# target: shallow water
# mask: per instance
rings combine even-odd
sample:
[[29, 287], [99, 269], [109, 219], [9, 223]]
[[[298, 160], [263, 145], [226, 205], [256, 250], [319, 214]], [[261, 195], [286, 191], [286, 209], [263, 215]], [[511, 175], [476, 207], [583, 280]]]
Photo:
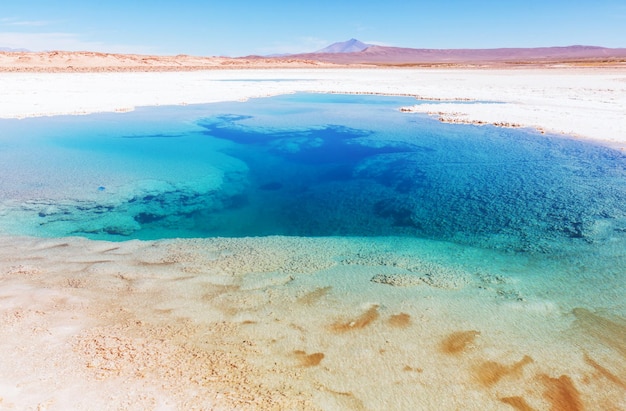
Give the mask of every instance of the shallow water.
[[300, 94], [239, 103], [142, 109], [132, 113], [2, 121], [2, 180], [0, 192], [4, 207], [0, 222], [5, 232], [43, 236], [79, 235], [94, 239], [120, 240], [189, 237], [288, 235], [293, 236], [407, 236], [447, 240], [505, 250], [547, 252], [572, 244], [620, 240], [626, 230], [626, 159], [623, 153], [596, 145], [524, 131], [440, 124], [425, 117], [399, 113], [396, 108], [412, 100], [390, 97]]
[[[0, 121], [0, 234], [17, 236], [56, 237], [74, 236], [113, 241], [203, 237], [204, 241], [146, 243], [146, 247], [125, 243], [118, 255], [115, 247], [63, 242], [54, 245], [14, 241], [17, 257], [4, 256], [8, 274], [24, 272], [44, 257], [54, 264], [79, 264], [69, 272], [107, 277], [106, 287], [126, 277], [148, 277], [134, 283], [135, 291], [156, 280], [174, 296], [161, 300], [155, 319], [172, 312], [172, 322], [197, 312], [210, 317], [206, 302], [228, 321], [247, 326], [252, 338], [268, 350], [268, 358], [290, 352], [282, 361], [300, 361], [307, 367], [327, 364], [306, 378], [336, 390], [340, 404], [351, 391], [371, 409], [379, 409], [391, 393], [404, 401], [397, 409], [414, 409], [416, 397], [426, 401], [423, 409], [438, 409], [444, 397], [433, 395], [453, 377], [460, 397], [449, 399], [451, 408], [463, 403], [466, 393], [480, 392], [487, 399], [525, 409], [519, 385], [524, 386], [532, 404], [546, 404], [541, 390], [583, 394], [585, 403], [616, 404], [626, 371], [615, 358], [623, 361], [626, 269], [626, 155], [604, 146], [523, 130], [444, 124], [424, 116], [398, 112], [398, 107], [415, 103], [409, 98], [375, 96], [299, 94], [234, 103], [141, 109], [128, 113]], [[372, 355], [367, 361], [385, 379], [375, 379], [380, 386], [365, 389], [372, 372], [340, 359], [348, 350], [367, 351], [388, 343], [396, 344], [384, 358]], [[490, 391], [501, 378], [510, 378], [512, 396], [499, 397]], [[202, 295], [176, 278], [205, 281]], [[605, 396], [588, 397], [604, 383], [613, 384]], [[427, 377], [418, 390], [410, 375], [424, 372]], [[476, 378], [486, 391], [465, 387]], [[479, 349], [461, 356], [479, 337]], [[591, 371], [605, 376], [591, 384]], [[385, 380], [391, 375], [403, 382], [395, 385]], [[150, 249], [163, 249], [152, 262]], [[141, 313], [153, 304], [137, 304]], [[534, 370], [522, 378], [522, 368]]]

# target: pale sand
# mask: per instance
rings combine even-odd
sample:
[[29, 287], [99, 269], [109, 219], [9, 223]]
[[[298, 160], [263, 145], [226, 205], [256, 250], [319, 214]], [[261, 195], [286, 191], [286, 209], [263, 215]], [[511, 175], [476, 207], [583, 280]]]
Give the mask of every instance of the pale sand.
[[[498, 253], [425, 240], [393, 239], [273, 238], [182, 240], [112, 243], [73, 239], [0, 238], [0, 408], [11, 410], [37, 409], [54, 410], [259, 410], [417, 410], [467, 409], [508, 410], [507, 401], [521, 401], [536, 410], [622, 409], [626, 403], [624, 325], [619, 318], [604, 317], [575, 306], [582, 301], [567, 302], [567, 295], [575, 285], [587, 291], [598, 285], [537, 277], [522, 287], [514, 272], [534, 263], [525, 257], [502, 260]], [[538, 274], [548, 271], [555, 275], [552, 267], [542, 266]], [[488, 260], [489, 271], [480, 268]]]
[[[622, 147], [626, 144], [626, 68], [609, 68], [527, 69], [520, 70], [492, 69], [479, 70], [457, 69], [311, 69], [231, 70], [155, 73], [0, 73], [0, 118], [8, 118], [65, 114], [82, 114], [105, 111], [127, 111], [139, 106], [191, 104], [244, 99], [297, 92], [338, 92], [412, 95], [421, 99], [482, 101], [489, 103], [463, 104], [456, 102], [418, 105], [405, 110], [434, 114], [445, 121], [510, 125], [533, 128], [606, 142]], [[265, 80], [277, 79], [289, 81], [236, 82], [242, 80], [256, 79]]]
[[[77, 410], [227, 410], [238, 409], [415, 410], [470, 409], [493, 410], [626, 409], [626, 375], [623, 319], [578, 308], [583, 303], [589, 308], [618, 300], [622, 286], [591, 277], [572, 284], [566, 271], [558, 275], [559, 265], [502, 255], [489, 251], [424, 240], [296, 238], [218, 239], [111, 243], [72, 238], [44, 239], [0, 237], [0, 396], [0, 409]], [[427, 110], [471, 112], [469, 120], [515, 123], [622, 144], [626, 143], [624, 71], [518, 71], [404, 70], [313, 70], [82, 74], [0, 74], [0, 117], [14, 117], [124, 110], [139, 106], [236, 100], [297, 91], [397, 93], [444, 99], [467, 98], [508, 102], [502, 105], [448, 105]], [[223, 82], [219, 79], [295, 79], [290, 82]], [[602, 250], [597, 257], [623, 255], [623, 250]], [[531, 267], [537, 278], [518, 278], [516, 273], [526, 273]], [[495, 106], [499, 117], [489, 117]]]

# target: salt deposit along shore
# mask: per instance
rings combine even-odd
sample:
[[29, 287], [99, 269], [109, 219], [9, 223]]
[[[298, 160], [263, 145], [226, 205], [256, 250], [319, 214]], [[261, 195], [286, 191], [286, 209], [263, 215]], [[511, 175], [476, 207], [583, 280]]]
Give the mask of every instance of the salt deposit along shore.
[[296, 92], [349, 93], [373, 93], [415, 96], [425, 100], [437, 100], [436, 104], [417, 105], [403, 110], [434, 115], [448, 122], [453, 122], [528, 127], [615, 144], [621, 147], [626, 146], [626, 68], [481, 69], [329, 69], [215, 70], [211, 71], [152, 73], [0, 73], [0, 118], [92, 113], [106, 111], [127, 111], [139, 106], [192, 104], [237, 100]]
[[[72, 238], [35, 238], [0, 235], [0, 396], [1, 410], [445, 410], [626, 410], [626, 369], [623, 231], [600, 230], [607, 221], [599, 221], [597, 244], [576, 244], [556, 256], [505, 252], [425, 239], [390, 237], [353, 238], [349, 237], [308, 238], [291, 237], [222, 238], [111, 242]], [[526, 126], [626, 148], [626, 69], [467, 70], [361, 69], [294, 69], [151, 73], [0, 73], [0, 118], [129, 111], [140, 106], [193, 104], [254, 98], [296, 92], [405, 94], [436, 101], [404, 109], [432, 114], [446, 121]]]

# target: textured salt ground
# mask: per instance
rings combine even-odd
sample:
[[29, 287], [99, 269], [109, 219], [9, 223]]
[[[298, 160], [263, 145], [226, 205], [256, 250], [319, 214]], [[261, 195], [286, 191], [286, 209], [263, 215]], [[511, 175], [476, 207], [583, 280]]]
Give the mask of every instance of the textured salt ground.
[[[0, 249], [1, 350], [9, 355], [0, 356], [0, 404], [3, 409], [386, 409], [537, 409], [622, 409], [626, 406], [625, 319], [593, 308], [596, 296], [590, 293], [587, 307], [576, 307], [556, 294], [550, 299], [536, 291], [572, 285], [519, 277], [517, 269], [539, 265], [541, 270], [550, 265], [449, 244], [421, 240], [321, 238], [311, 239], [277, 237], [112, 243], [73, 239], [39, 239], [3, 237]], [[421, 278], [400, 287], [372, 281], [377, 275]]]

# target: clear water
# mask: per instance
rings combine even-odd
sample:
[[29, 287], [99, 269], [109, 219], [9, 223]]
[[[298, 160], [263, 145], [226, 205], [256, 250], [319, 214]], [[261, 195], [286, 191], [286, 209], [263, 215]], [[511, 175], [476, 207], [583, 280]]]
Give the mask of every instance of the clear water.
[[[109, 256], [110, 245], [95, 255], [82, 256], [84, 243], [62, 240], [30, 250], [30, 240], [3, 239], [4, 244], [19, 243], [27, 250], [5, 246], [4, 264], [20, 274], [26, 264], [56, 264], [64, 275], [72, 263], [80, 277], [100, 276], [107, 285], [123, 271], [149, 277], [149, 303], [133, 295], [142, 310], [153, 305], [152, 282], [160, 279], [164, 288], [182, 287], [176, 303], [168, 295], [154, 307], [156, 319], [171, 311], [172, 323], [193, 314], [205, 316], [210, 305], [233, 321], [254, 324], [258, 346], [270, 351], [267, 361], [283, 358], [291, 364], [295, 350], [327, 352], [319, 381], [337, 378], [334, 393], [355, 392], [374, 409], [383, 409], [390, 397], [407, 404], [397, 409], [415, 409], [415, 401], [431, 401], [430, 409], [441, 409], [442, 402], [475, 397], [475, 368], [492, 360], [514, 365], [528, 354], [536, 364], [508, 381], [516, 389], [510, 392], [539, 401], [546, 398], [546, 378], [572, 375], [587, 404], [623, 403], [623, 378], [624, 338], [626, 305], [626, 155], [601, 145], [523, 130], [443, 124], [426, 116], [402, 113], [397, 108], [416, 102], [407, 98], [352, 95], [297, 94], [238, 103], [148, 108], [126, 113], [0, 121], [0, 234], [45, 237], [80, 236], [98, 240], [113, 240], [212, 237], [208, 240], [176, 242], [177, 264], [160, 266], [164, 256], [149, 248], [166, 250], [168, 241], [135, 248], [136, 243], [120, 244], [129, 251]], [[401, 312], [411, 316], [414, 325], [393, 333], [381, 318], [367, 329], [339, 335], [328, 331], [336, 318], [348, 318], [364, 308], [384, 318]], [[478, 330], [485, 343], [465, 356], [446, 357], [436, 350], [437, 342], [452, 331]], [[410, 363], [424, 368], [422, 383], [404, 371], [400, 386], [393, 370], [402, 370]], [[217, 272], [238, 278], [244, 287], [225, 287]], [[319, 296], [320, 304], [298, 304], [303, 295]], [[490, 386], [484, 390], [496, 402], [505, 392]], [[386, 278], [411, 285], [391, 287]], [[355, 353], [381, 353], [359, 356], [359, 361], [349, 361]], [[603, 365], [592, 369], [586, 357]], [[128, 267], [111, 258], [130, 260]], [[189, 275], [202, 281], [187, 283]]]
[[233, 237], [277, 235], [300, 236], [406, 236], [436, 239], [510, 251], [551, 252], [576, 244], [623, 241], [626, 230], [626, 158], [622, 152], [593, 144], [521, 130], [441, 124], [426, 117], [399, 113], [397, 107], [415, 102], [407, 98], [349, 95], [301, 94], [249, 101], [185, 107], [146, 108], [127, 114], [105, 114], [2, 121], [1, 141], [0, 226], [6, 233], [45, 236], [75, 235], [111, 240], [228, 236]]

